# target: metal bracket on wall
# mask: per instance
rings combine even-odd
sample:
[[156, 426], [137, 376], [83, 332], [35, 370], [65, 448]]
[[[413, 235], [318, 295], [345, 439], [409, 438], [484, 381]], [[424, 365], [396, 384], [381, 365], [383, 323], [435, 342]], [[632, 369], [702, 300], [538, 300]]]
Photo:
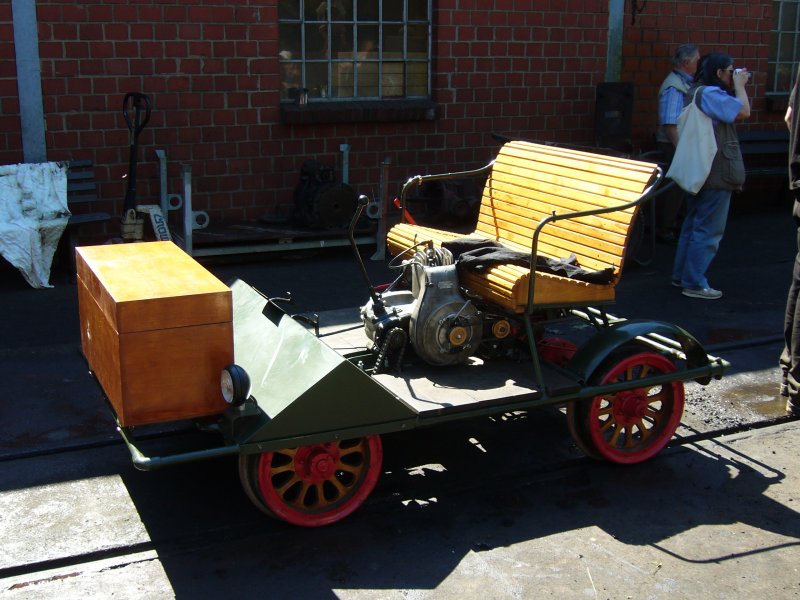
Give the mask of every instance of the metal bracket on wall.
[[182, 193], [168, 193], [167, 186], [167, 158], [164, 149], [156, 149], [156, 154], [159, 160], [160, 184], [160, 201], [163, 215], [167, 215], [168, 211], [183, 210], [182, 235], [175, 235], [186, 253], [193, 255], [192, 233], [194, 229], [201, 229], [207, 227], [210, 221], [209, 215], [204, 211], [192, 211], [192, 204], [191, 165], [181, 164], [182, 180]]
[[385, 260], [386, 256], [386, 244], [387, 224], [389, 200], [388, 199], [388, 173], [389, 167], [392, 163], [391, 157], [386, 156], [381, 164], [379, 191], [379, 197], [378, 201], [380, 207], [378, 227], [378, 231], [376, 237], [376, 252], [371, 256], [371, 260]]

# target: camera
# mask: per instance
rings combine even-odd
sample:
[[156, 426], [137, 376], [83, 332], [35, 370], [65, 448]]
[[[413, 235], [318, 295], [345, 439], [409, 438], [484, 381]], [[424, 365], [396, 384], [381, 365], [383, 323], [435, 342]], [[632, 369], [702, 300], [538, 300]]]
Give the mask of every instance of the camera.
[[[738, 68], [734, 70], [734, 74], [737, 74], [743, 71], [745, 69], [739, 68]], [[748, 76], [748, 81], [752, 79], [752, 72], [748, 72], [747, 74]]]

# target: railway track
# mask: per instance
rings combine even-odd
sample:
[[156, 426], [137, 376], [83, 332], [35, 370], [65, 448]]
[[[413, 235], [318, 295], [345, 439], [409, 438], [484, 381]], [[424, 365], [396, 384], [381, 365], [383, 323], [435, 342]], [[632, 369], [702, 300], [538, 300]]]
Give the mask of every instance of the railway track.
[[[477, 488], [508, 488], [508, 494], [521, 487], [557, 482], [591, 469], [595, 462], [585, 458], [573, 447], [559, 411], [545, 408], [526, 414], [511, 415], [519, 423], [501, 427], [487, 419], [465, 428], [463, 423], [386, 436], [384, 472], [392, 474], [385, 483], [380, 482], [365, 506], [352, 519], [357, 519], [365, 511], [381, 513], [395, 511], [402, 501], [416, 502], [419, 490], [423, 497], [432, 490], [439, 497], [461, 496], [469, 499]], [[211, 519], [199, 531], [195, 523], [178, 523], [182, 527], [162, 537], [153, 534], [145, 541], [66, 553], [62, 556], [53, 557], [0, 567], [0, 579], [6, 589], [76, 570], [87, 564], [104, 564], [106, 568], [117, 567], [139, 561], [160, 560], [247, 539], [285, 535], [292, 530], [282, 523], [267, 520], [256, 510], [251, 510], [246, 517], [232, 520], [223, 515]], [[0, 454], [0, 470], [30, 461], [46, 464], [49, 460], [79, 453], [127, 452], [118, 437], [67, 443]], [[750, 430], [769, 428], [787, 422], [786, 417], [772, 417], [730, 426], [714, 427], [702, 430], [684, 425], [668, 447], [673, 449]], [[748, 351], [776, 344], [778, 338], [765, 338], [718, 345], [710, 351], [718, 355]], [[418, 486], [419, 480], [407, 476], [420, 460], [432, 474], [435, 470], [430, 465], [447, 464], [446, 475], [434, 474], [435, 483]], [[197, 435], [191, 428], [158, 431], [145, 436], [144, 442], [155, 443], [178, 434], [191, 438]], [[233, 461], [229, 459], [213, 459], [208, 470], [231, 469]], [[531, 460], [531, 455], [551, 450], [554, 445], [559, 450], [542, 460]], [[476, 478], [469, 462], [475, 462], [476, 451], [480, 465], [480, 478]], [[181, 467], [169, 470], [177, 479], [184, 476]], [[159, 495], [154, 481], [148, 492], [155, 498]], [[523, 430], [516, 436], [508, 436], [508, 429]], [[530, 439], [539, 440], [539, 446], [530, 448]], [[227, 493], [242, 495], [241, 490], [235, 488]], [[528, 414], [543, 413], [535, 419], [528, 419]], [[416, 436], [409, 444], [408, 435]]]

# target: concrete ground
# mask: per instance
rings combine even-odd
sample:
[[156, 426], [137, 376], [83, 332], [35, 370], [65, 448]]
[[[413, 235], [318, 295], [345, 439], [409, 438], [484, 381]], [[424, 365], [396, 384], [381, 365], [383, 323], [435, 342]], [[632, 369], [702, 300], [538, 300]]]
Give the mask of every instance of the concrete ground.
[[[668, 283], [672, 249], [659, 245], [649, 265], [629, 265], [618, 288], [617, 314], [630, 318], [658, 319], [679, 324], [734, 366], [729, 375], [705, 388], [690, 385], [685, 417], [676, 444], [647, 464], [623, 469], [586, 460], [572, 445], [558, 410], [526, 415], [508, 414], [497, 420], [384, 437], [384, 473], [371, 499], [348, 520], [327, 529], [301, 530], [267, 519], [248, 503], [239, 485], [234, 460], [217, 460], [151, 473], [136, 473], [115, 434], [108, 410], [80, 355], [75, 288], [62, 276], [55, 276], [53, 290], [31, 290], [8, 265], [0, 267], [0, 292], [5, 318], [0, 323], [0, 370], [5, 386], [0, 421], [0, 596], [12, 598], [114, 597], [118, 598], [215, 597], [382, 598], [800, 598], [800, 457], [797, 452], [800, 423], [781, 419], [782, 401], [777, 395], [777, 362], [785, 296], [792, 267], [795, 238], [788, 207], [765, 201], [764, 205], [735, 208], [709, 280], [726, 294], [715, 302], [687, 299]], [[224, 281], [235, 275], [272, 294], [292, 289], [300, 305], [319, 311], [363, 304], [365, 294], [354, 263], [344, 250], [276, 256], [257, 262], [222, 262], [207, 265]], [[381, 263], [367, 263], [375, 280], [389, 277]]]

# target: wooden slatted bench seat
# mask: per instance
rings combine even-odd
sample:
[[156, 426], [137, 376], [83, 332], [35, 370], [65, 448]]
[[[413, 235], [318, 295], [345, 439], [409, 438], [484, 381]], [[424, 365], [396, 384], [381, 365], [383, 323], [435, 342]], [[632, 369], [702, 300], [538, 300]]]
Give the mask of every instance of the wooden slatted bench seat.
[[[533, 307], [594, 305], [614, 302], [616, 284], [620, 277], [633, 218], [640, 205], [657, 186], [662, 177], [662, 170], [655, 164], [522, 141], [511, 141], [504, 145], [495, 160], [484, 168], [468, 172], [420, 176], [410, 179], [403, 188], [403, 203], [411, 186], [435, 179], [462, 178], [468, 175], [486, 175], [476, 230], [466, 235], [401, 222], [387, 233], [387, 250], [394, 256], [428, 240], [438, 246], [448, 240], [466, 237], [493, 240], [510, 249], [529, 253], [533, 256], [562, 259], [574, 255], [581, 267], [591, 270], [612, 269], [612, 276], [609, 284], [589, 283], [516, 265], [497, 265], [483, 272], [466, 272], [461, 274], [461, 285], [484, 300], [515, 313], [533, 312]], [[529, 282], [532, 269], [535, 273], [531, 302], [529, 306]]]

